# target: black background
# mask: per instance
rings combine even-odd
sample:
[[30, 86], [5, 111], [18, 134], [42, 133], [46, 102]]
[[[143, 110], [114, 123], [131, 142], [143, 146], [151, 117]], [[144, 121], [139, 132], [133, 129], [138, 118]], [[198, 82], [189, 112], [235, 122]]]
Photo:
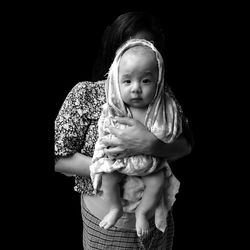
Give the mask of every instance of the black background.
[[[232, 162], [228, 163], [229, 151], [224, 154], [230, 123], [225, 123], [230, 117], [227, 104], [228, 94], [232, 87], [229, 82], [225, 62], [230, 59], [227, 53], [228, 46], [226, 36], [229, 24], [231, 25], [233, 16], [228, 17], [224, 15], [225, 10], [218, 6], [190, 4], [173, 6], [167, 4], [164, 8], [160, 5], [147, 7], [133, 4], [121, 7], [109, 5], [99, 6], [97, 2], [95, 6], [78, 7], [65, 5], [36, 7], [27, 14], [21, 13], [21, 24], [17, 20], [14, 25], [17, 30], [14, 36], [20, 40], [13, 47], [16, 63], [20, 69], [17, 74], [23, 78], [25, 84], [17, 84], [16, 93], [20, 100], [16, 107], [16, 120], [23, 125], [18, 125], [18, 134], [22, 143], [17, 151], [21, 152], [21, 166], [25, 166], [25, 171], [19, 166], [16, 171], [21, 174], [16, 178], [23, 183], [18, 188], [18, 201], [11, 216], [16, 220], [16, 213], [23, 223], [18, 223], [18, 231], [25, 245], [35, 249], [40, 245], [57, 249], [81, 249], [82, 224], [80, 210], [80, 195], [73, 190], [74, 183], [73, 179], [54, 172], [53, 146], [54, 120], [67, 94], [76, 83], [91, 79], [91, 70], [99, 48], [103, 31], [119, 15], [127, 11], [140, 10], [148, 10], [161, 19], [166, 33], [167, 59], [167, 80], [176, 96], [189, 120], [195, 143], [192, 153], [172, 164], [172, 170], [181, 183], [180, 191], [174, 206], [175, 234], [173, 249], [215, 249], [225, 245], [228, 239], [223, 236], [229, 222], [226, 207], [231, 204], [226, 200], [228, 193], [223, 177]], [[21, 105], [24, 112], [20, 112], [19, 105]], [[19, 87], [23, 94], [20, 98]]]

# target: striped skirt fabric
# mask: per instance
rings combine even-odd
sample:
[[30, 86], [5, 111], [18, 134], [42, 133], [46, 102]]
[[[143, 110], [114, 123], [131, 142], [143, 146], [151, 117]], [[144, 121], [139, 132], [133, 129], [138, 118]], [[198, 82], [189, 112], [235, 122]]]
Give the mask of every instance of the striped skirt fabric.
[[147, 238], [143, 239], [138, 238], [135, 230], [130, 230], [113, 227], [107, 230], [103, 229], [99, 227], [100, 220], [89, 212], [82, 199], [81, 204], [81, 208], [83, 223], [83, 250], [106, 250], [104, 249], [112, 250], [140, 250], [138, 249], [145, 250], [171, 250], [173, 241], [174, 229], [174, 224], [172, 214], [170, 211], [168, 218], [168, 226], [164, 233], [158, 230], [154, 225], [154, 220], [150, 221], [151, 228], [152, 228]]

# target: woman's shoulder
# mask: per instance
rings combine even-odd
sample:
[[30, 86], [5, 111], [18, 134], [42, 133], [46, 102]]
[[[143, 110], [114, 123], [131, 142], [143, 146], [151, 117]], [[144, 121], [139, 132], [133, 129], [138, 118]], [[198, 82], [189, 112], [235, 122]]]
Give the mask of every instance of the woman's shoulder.
[[105, 102], [106, 101], [105, 92], [105, 81], [92, 82], [90, 81], [81, 81], [83, 82], [78, 82], [71, 90], [68, 95], [65, 102], [67, 107], [71, 106], [71, 109], [77, 110], [78, 113], [87, 115], [87, 117], [91, 119], [95, 119], [99, 118], [101, 112], [102, 106]]
[[67, 99], [72, 100], [74, 100], [82, 104], [84, 103], [90, 105], [96, 104], [97, 106], [102, 105], [105, 101], [105, 81], [92, 82], [90, 81], [81, 81], [83, 82], [78, 82], [71, 90], [68, 95]]
[[105, 81], [103, 80], [104, 81], [99, 81], [95, 82], [91, 81], [83, 81], [79, 82], [72, 88], [71, 93], [78, 95], [96, 95], [96, 94], [100, 95], [104, 97], [106, 97], [102, 95], [105, 94]]

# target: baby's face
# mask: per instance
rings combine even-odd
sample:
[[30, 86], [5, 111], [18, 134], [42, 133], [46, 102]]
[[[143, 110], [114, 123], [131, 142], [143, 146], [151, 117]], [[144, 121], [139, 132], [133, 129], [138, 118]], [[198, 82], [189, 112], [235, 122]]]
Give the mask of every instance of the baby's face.
[[122, 55], [119, 66], [119, 84], [120, 88], [121, 96], [124, 102], [129, 106], [136, 108], [142, 109], [146, 109], [153, 99], [155, 95], [157, 85], [158, 75], [158, 67], [156, 57], [154, 52], [150, 48], [143, 46], [136, 46], [129, 49]]

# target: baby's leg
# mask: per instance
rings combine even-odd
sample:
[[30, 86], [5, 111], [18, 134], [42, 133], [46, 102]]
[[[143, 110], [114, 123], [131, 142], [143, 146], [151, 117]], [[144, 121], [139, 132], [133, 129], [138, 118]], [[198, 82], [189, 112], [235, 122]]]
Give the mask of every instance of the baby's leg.
[[147, 217], [149, 213], [150, 212], [154, 209], [155, 209], [161, 197], [164, 183], [164, 173], [163, 171], [159, 171], [159, 172], [151, 174], [147, 176], [142, 177], [145, 187], [145, 188], [142, 199], [138, 207], [137, 207], [135, 215], [136, 215], [136, 226], [137, 234], [139, 237], [143, 237], [147, 235], [149, 232], [149, 225]]
[[99, 226], [105, 229], [107, 229], [113, 226], [122, 215], [123, 212], [120, 197], [120, 192], [119, 183], [121, 179], [121, 175], [117, 172], [114, 172], [110, 173], [104, 173], [102, 176], [102, 183], [103, 195], [105, 200], [110, 206], [109, 212], [107, 213], [100, 223]]

